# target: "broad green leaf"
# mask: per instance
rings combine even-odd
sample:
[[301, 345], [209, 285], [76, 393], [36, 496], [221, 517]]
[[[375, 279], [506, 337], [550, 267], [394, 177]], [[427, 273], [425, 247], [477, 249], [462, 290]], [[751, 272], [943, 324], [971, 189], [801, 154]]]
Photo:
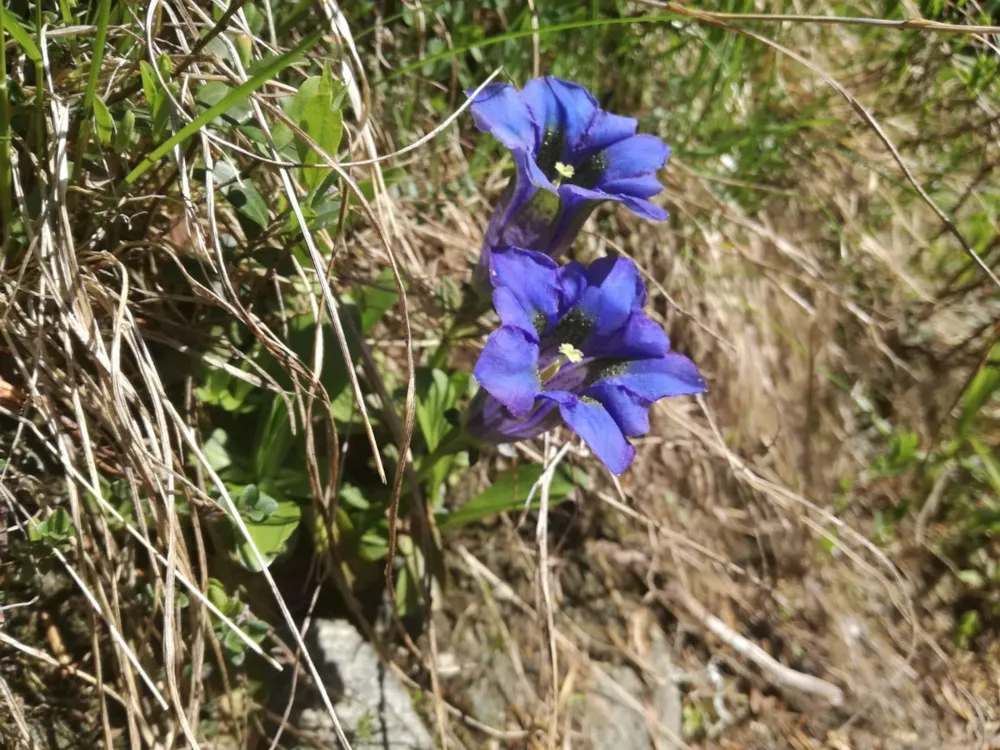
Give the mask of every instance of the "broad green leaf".
[[[231, 94], [233, 89], [220, 81], [210, 81], [200, 86], [197, 93], [197, 102], [203, 109], [208, 109], [218, 104]], [[248, 100], [237, 102], [234, 106], [220, 114], [213, 124], [217, 126], [230, 125], [241, 125], [250, 119], [252, 112]]]
[[[302, 516], [300, 507], [295, 501], [281, 500], [268, 518], [260, 523], [247, 521], [246, 526], [264, 561], [268, 566], [276, 559], [291, 551], [293, 547]], [[249, 570], [253, 572], [261, 571], [248, 544], [238, 537], [237, 551], [240, 562]], [[234, 533], [239, 534], [239, 531], [234, 529]]]
[[264, 522], [272, 516], [278, 507], [277, 501], [265, 494], [261, 493], [255, 484], [245, 486], [238, 500], [237, 507], [246, 520], [259, 524]]
[[32, 38], [30, 34], [14, 15], [0, 6], [0, 15], [2, 15], [3, 27], [24, 51], [31, 61], [35, 63], [42, 61], [42, 56], [39, 49]]
[[[313, 233], [326, 229], [335, 229], [341, 219], [341, 201], [337, 199], [324, 198], [318, 199], [315, 203], [303, 205], [301, 208], [308, 227]], [[288, 225], [288, 233], [297, 233], [299, 228], [297, 217], [290, 215]], [[348, 222], [349, 212], [344, 217], [344, 223]]]
[[990, 365], [981, 369], [976, 375], [963, 396], [961, 410], [958, 420], [957, 427], [958, 434], [963, 436], [967, 434], [973, 422], [978, 414], [991, 398], [1000, 386], [1000, 367]]
[[[329, 64], [325, 64], [314, 93], [303, 85], [296, 98], [301, 99], [301, 110], [298, 123], [304, 132], [330, 157], [335, 157], [341, 141], [343, 128], [343, 116], [340, 108], [343, 95], [343, 86], [334, 80]], [[304, 169], [303, 180], [311, 191], [321, 183], [329, 172], [328, 169]], [[304, 142], [298, 144], [299, 158], [306, 164], [316, 164], [323, 163], [322, 158]]]
[[358, 554], [361, 559], [371, 563], [384, 559], [388, 554], [388, 521], [383, 517], [379, 517], [375, 522], [364, 530], [359, 541]]
[[[347, 367], [331, 327], [327, 324], [323, 331], [323, 360], [321, 380], [333, 403], [333, 416], [338, 422], [348, 423], [357, 418], [357, 408], [353, 403], [353, 394], [350, 390]], [[340, 308], [341, 320], [350, 318], [355, 328], [359, 329], [362, 335], [367, 335], [397, 299], [390, 272], [384, 270], [372, 285], [361, 287], [354, 292], [355, 302], [346, 298]], [[298, 327], [291, 332], [289, 346], [304, 362], [312, 362], [315, 333], [315, 322], [302, 318]], [[360, 357], [358, 344], [351, 327], [345, 323], [345, 331], [351, 362], [356, 363]], [[281, 382], [286, 384], [287, 378], [278, 362], [271, 358], [267, 360], [266, 368]]]
[[365, 498], [361, 489], [353, 485], [345, 483], [340, 490], [340, 502], [356, 510], [368, 511], [372, 506], [371, 503]]
[[209, 465], [214, 471], [218, 472], [223, 470], [233, 463], [227, 448], [228, 436], [224, 430], [216, 428], [211, 434], [202, 447], [202, 451], [208, 461]]
[[94, 109], [94, 114], [97, 126], [97, 131], [99, 142], [105, 146], [110, 145], [115, 133], [115, 123], [109, 111], [104, 103], [99, 97], [95, 97], [93, 101]]
[[237, 210], [239, 214], [252, 222], [260, 228], [265, 228], [269, 222], [268, 210], [265, 201], [251, 179], [241, 179], [238, 172], [229, 162], [220, 160], [214, 164], [213, 177], [219, 186], [219, 190]]
[[[386, 186], [391, 186], [402, 181], [408, 176], [406, 170], [399, 167], [390, 167], [382, 171], [382, 180]], [[326, 195], [338, 179], [338, 175], [331, 170], [314, 194], [318, 196]], [[359, 190], [367, 200], [372, 201], [375, 195], [375, 186], [373, 181], [369, 179], [358, 183]], [[358, 202], [353, 193], [348, 193], [349, 202]]]
[[[242, 614], [245, 608], [245, 604], [239, 600], [238, 596], [230, 596], [221, 581], [211, 577], [208, 582], [206, 597], [222, 614], [231, 619], [236, 619]], [[221, 629], [227, 629], [218, 619], [214, 620]]]
[[398, 295], [391, 269], [386, 268], [381, 271], [372, 284], [359, 286], [355, 293], [357, 303], [361, 310], [361, 328], [363, 334], [368, 334], [372, 329], [396, 303], [398, 299]]
[[[544, 467], [534, 464], [519, 466], [517, 471], [509, 470], [498, 476], [491, 486], [474, 498], [453, 512], [442, 512], [436, 515], [436, 525], [442, 531], [453, 530], [496, 514], [524, 509], [531, 488], [541, 475]], [[550, 503], [555, 504], [563, 500], [577, 487], [588, 488], [590, 479], [582, 469], [570, 469], [564, 465], [556, 470], [550, 490]], [[537, 491], [531, 507], [538, 508], [539, 497]]]
[[220, 407], [230, 412], [239, 413], [247, 413], [257, 407], [253, 404], [245, 401], [253, 390], [253, 385], [243, 380], [234, 377], [229, 373], [219, 368], [209, 368], [205, 381], [205, 385], [195, 389], [195, 396], [204, 403]]
[[201, 128], [210, 123], [218, 116], [246, 98], [262, 86], [272, 80], [283, 70], [301, 59], [320, 38], [325, 30], [320, 27], [308, 35], [294, 48], [284, 55], [271, 58], [247, 81], [232, 91], [215, 105], [204, 111], [151, 153], [126, 176], [121, 187], [126, 188], [134, 183], [155, 163], [168, 154], [176, 146], [199, 132]]

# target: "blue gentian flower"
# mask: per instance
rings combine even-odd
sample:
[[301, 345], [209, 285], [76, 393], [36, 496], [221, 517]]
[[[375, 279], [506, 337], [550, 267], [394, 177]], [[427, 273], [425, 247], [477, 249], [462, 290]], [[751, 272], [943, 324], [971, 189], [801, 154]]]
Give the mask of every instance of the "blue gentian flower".
[[[549, 76], [528, 82], [520, 92], [508, 84], [490, 84], [472, 101], [471, 110], [478, 129], [490, 133], [512, 152], [517, 172], [492, 215], [484, 243], [484, 257], [496, 246], [507, 245], [539, 251], [556, 259], [568, 249], [588, 217], [601, 202], [618, 201], [644, 218], [660, 221], [667, 219], [667, 212], [648, 200], [663, 190], [655, 174], [667, 160], [671, 149], [654, 135], [636, 134], [637, 120], [603, 111], [589, 91], [578, 84]], [[488, 257], [482, 258], [481, 273], [490, 267]]]
[[490, 335], [473, 373], [482, 388], [472, 403], [466, 428], [472, 436], [494, 444], [539, 436], [562, 421], [571, 428], [616, 475], [626, 470], [636, 451], [626, 438], [645, 434], [649, 429], [648, 408], [660, 398], [705, 392], [705, 381], [691, 359], [671, 351], [667, 334], [643, 312], [647, 294], [635, 263], [621, 256], [599, 259], [586, 268], [575, 261], [561, 267], [544, 254], [515, 247], [494, 248], [490, 261], [494, 305], [503, 325]]

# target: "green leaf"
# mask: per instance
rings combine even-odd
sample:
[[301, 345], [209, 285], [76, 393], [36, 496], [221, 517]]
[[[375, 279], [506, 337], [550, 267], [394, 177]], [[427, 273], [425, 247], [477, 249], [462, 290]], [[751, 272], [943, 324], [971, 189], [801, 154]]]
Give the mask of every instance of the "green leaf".
[[1000, 495], [1000, 465], [989, 447], [977, 438], [969, 437], [968, 441], [977, 455], [980, 461], [985, 474], [985, 479], [991, 486], [994, 492]]
[[61, 545], [69, 540], [75, 534], [75, 528], [69, 513], [64, 508], [56, 508], [46, 520], [39, 523], [29, 523], [29, 541], [44, 541], [54, 545]]
[[357, 303], [361, 310], [361, 329], [363, 334], [368, 334], [372, 329], [396, 303], [398, 299], [395, 283], [391, 269], [386, 268], [381, 271], [372, 284], [360, 286], [355, 293]]
[[425, 569], [424, 557], [418, 545], [414, 544], [412, 538], [406, 535], [400, 535], [398, 539], [398, 549], [404, 564], [398, 573], [395, 588], [395, 597], [398, 617], [405, 617], [417, 609], [420, 603], [421, 581], [424, 575]]
[[361, 559], [371, 563], [384, 559], [388, 554], [388, 520], [380, 516], [373, 524], [368, 526], [362, 533], [359, 541], [358, 554]]
[[[244, 606], [238, 598], [229, 596], [221, 582], [211, 577], [208, 582], [208, 586], [206, 596], [210, 603], [214, 605], [222, 614], [231, 619], [238, 617], [243, 612]], [[221, 621], [218, 621], [213, 614], [213, 619], [222, 627]]]
[[261, 228], [267, 227], [269, 220], [267, 205], [253, 182], [249, 179], [241, 179], [238, 172], [229, 162], [220, 160], [214, 164], [213, 177], [219, 186], [219, 190], [237, 210], [239, 214]]
[[33, 63], [37, 63], [42, 61], [42, 56], [40, 51], [30, 34], [14, 15], [0, 6], [0, 13], [3, 17], [3, 27], [18, 44]]
[[[327, 62], [320, 77], [307, 80], [295, 97], [298, 101], [299, 115], [297, 122], [304, 132], [330, 157], [335, 156], [341, 142], [343, 127], [343, 116], [340, 108], [343, 97], [344, 86], [334, 80], [330, 67]], [[311, 192], [319, 185], [330, 171], [329, 169], [304, 169], [303, 180]], [[298, 145], [299, 159], [306, 164], [316, 164], [323, 163], [322, 159], [305, 141], [300, 141]]]
[[972, 382], [963, 396], [961, 410], [957, 425], [958, 435], [966, 436], [975, 418], [991, 398], [1000, 386], [1000, 368], [993, 366], [987, 366], [977, 372]]
[[94, 109], [94, 114], [97, 126], [97, 132], [100, 144], [106, 146], [111, 144], [115, 131], [115, 123], [107, 107], [99, 97], [95, 97], [93, 101]]
[[293, 444], [294, 438], [285, 400], [273, 395], [269, 409], [262, 410], [258, 422], [253, 461], [255, 475], [259, 482], [275, 478], [286, 460]]
[[[301, 508], [296, 502], [287, 500], [276, 501], [276, 506], [267, 518], [259, 523], [247, 520], [246, 526], [264, 561], [268, 567], [273, 561], [290, 552], [293, 548], [302, 517]], [[245, 568], [253, 572], [261, 572], [249, 544], [240, 540], [237, 545], [238, 558]], [[233, 531], [239, 535], [238, 530]]]
[[227, 448], [228, 436], [226, 432], [220, 428], [216, 428], [205, 442], [202, 448], [203, 453], [213, 471], [219, 472], [231, 465], [232, 461]]
[[156, 77], [155, 71], [152, 65], [145, 61], [140, 61], [140, 71], [144, 94], [150, 109], [150, 118], [152, 125], [152, 133], [154, 141], [160, 139], [168, 121], [169, 109], [169, 102]]
[[[209, 368], [205, 380], [205, 385], [195, 389], [195, 396], [204, 403], [222, 408], [227, 411], [237, 413], [246, 413], [252, 411], [257, 407], [254, 403], [247, 403], [246, 399], [253, 390], [253, 385], [243, 380], [234, 377], [228, 372], [219, 368]], [[249, 366], [244, 363], [244, 368]]]
[[[220, 81], [210, 81], [200, 86], [197, 93], [197, 103], [205, 109], [209, 109], [217, 105], [232, 93], [233, 89]], [[218, 127], [225, 125], [240, 125], [250, 120], [252, 111], [248, 100], [238, 101], [234, 106], [220, 114], [213, 124]]]
[[[541, 475], [544, 467], [534, 464], [519, 466], [517, 471], [509, 470], [499, 475], [492, 485], [473, 499], [453, 512], [442, 512], [436, 515], [436, 525], [442, 531], [457, 529], [496, 514], [524, 509], [531, 488]], [[576, 487], [589, 488], [589, 478], [583, 470], [576, 468], [571, 469], [563, 465], [556, 470], [550, 490], [550, 502], [554, 504], [564, 500]], [[537, 508], [539, 499], [537, 491], [531, 507]]]
[[340, 502], [356, 510], [368, 511], [373, 505], [365, 498], [361, 489], [346, 482], [342, 487], [340, 493]]
[[432, 453], [439, 445], [442, 438], [452, 427], [445, 414], [454, 407], [460, 394], [465, 392], [468, 382], [468, 373], [460, 372], [449, 374], [439, 369], [430, 370], [422, 369], [416, 373], [418, 391], [416, 409], [416, 417], [427, 446], [428, 453]]
[[[367, 335], [395, 302], [397, 298], [390, 271], [384, 270], [377, 278], [373, 285], [359, 287], [354, 293], [357, 303], [346, 300], [339, 310], [343, 320], [349, 316], [362, 335]], [[348, 370], [330, 326], [324, 328], [324, 352], [321, 380], [333, 403], [333, 416], [338, 422], [349, 423], [357, 418], [357, 408], [353, 402], [353, 393], [349, 388]], [[315, 334], [315, 323], [304, 319], [303, 323], [291, 333], [289, 345], [302, 360], [310, 363], [313, 358], [313, 345]], [[360, 357], [358, 343], [350, 326], [345, 324], [345, 331], [351, 362], [356, 363]], [[281, 382], [285, 382], [279, 363], [272, 359], [267, 367]]]
[[114, 140], [114, 148], [118, 151], [123, 153], [128, 151], [132, 143], [132, 139], [135, 131], [135, 116], [133, 111], [130, 109], [125, 111], [120, 124], [117, 130]]
[[178, 144], [183, 142], [197, 133], [201, 128], [210, 123], [218, 116], [248, 97], [259, 88], [273, 79], [283, 70], [298, 61], [320, 38], [325, 30], [320, 27], [307, 36], [294, 48], [284, 55], [270, 58], [250, 79], [232, 91], [219, 102], [200, 114], [152, 152], [124, 178], [120, 192], [128, 192], [124, 189], [131, 186], [155, 163], [168, 154]]
[[269, 496], [261, 493], [255, 484], [245, 486], [238, 501], [238, 509], [245, 519], [253, 523], [260, 524], [269, 519], [278, 508], [278, 502]]
[[84, 112], [88, 115], [94, 109], [97, 98], [96, 90], [101, 71], [106, 45], [111, 2], [107, 0], [99, 0], [96, 18], [96, 35], [91, 59], [87, 86], [84, 94], [83, 105]]

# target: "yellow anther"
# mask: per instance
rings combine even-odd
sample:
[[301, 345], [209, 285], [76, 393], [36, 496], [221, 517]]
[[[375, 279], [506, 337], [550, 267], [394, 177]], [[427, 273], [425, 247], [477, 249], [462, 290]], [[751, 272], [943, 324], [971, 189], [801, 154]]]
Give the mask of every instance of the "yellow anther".
[[571, 165], [568, 165], [561, 162], [556, 162], [555, 167], [556, 172], [564, 179], [570, 179], [574, 176], [575, 170]]
[[570, 343], [564, 343], [559, 348], [559, 352], [569, 363], [577, 363], [581, 361], [584, 356], [583, 352], [578, 349]]

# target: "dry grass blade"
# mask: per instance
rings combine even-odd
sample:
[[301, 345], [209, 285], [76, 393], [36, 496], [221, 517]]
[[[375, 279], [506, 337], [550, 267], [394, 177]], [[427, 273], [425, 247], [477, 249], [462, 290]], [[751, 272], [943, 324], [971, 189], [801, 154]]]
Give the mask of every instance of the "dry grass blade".
[[643, 4], [659, 7], [684, 16], [731, 23], [761, 22], [766, 23], [803, 23], [852, 26], [865, 26], [898, 30], [912, 30], [936, 33], [975, 34], [1000, 34], [1000, 26], [946, 23], [924, 18], [913, 18], [897, 20], [878, 18], [824, 15], [769, 13], [731, 13], [694, 9], [675, 2], [664, 2], [660, 0], [639, 0]]

